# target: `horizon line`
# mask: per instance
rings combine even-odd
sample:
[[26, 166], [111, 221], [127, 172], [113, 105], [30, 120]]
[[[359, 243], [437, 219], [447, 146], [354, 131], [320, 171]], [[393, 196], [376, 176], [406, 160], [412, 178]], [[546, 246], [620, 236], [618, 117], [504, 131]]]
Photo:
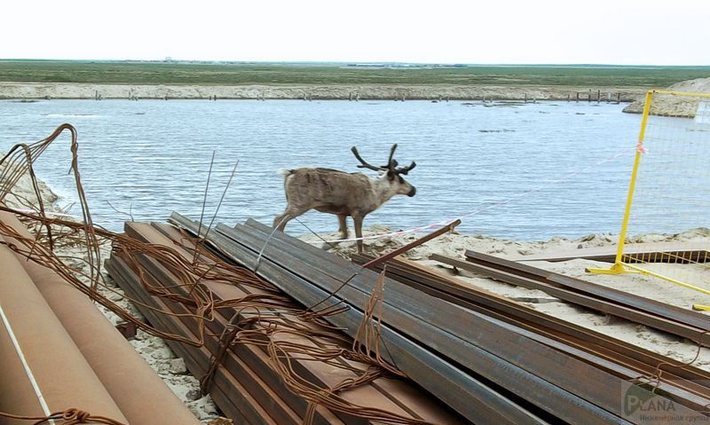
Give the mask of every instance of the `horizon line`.
[[68, 59], [34, 58], [0, 58], [0, 62], [21, 62], [26, 61], [45, 62], [101, 62], [130, 63], [134, 62], [147, 63], [191, 63], [214, 64], [290, 64], [299, 65], [308, 64], [360, 66], [430, 66], [453, 67], [581, 67], [622, 67], [689, 68], [710, 68], [710, 65], [673, 65], [639, 64], [603, 63], [516, 63], [512, 62], [488, 63], [444, 62], [420, 62], [398, 61], [347, 61], [335, 60], [331, 61], [315, 60], [234, 60], [200, 59], [176, 59], [167, 57], [163, 59]]

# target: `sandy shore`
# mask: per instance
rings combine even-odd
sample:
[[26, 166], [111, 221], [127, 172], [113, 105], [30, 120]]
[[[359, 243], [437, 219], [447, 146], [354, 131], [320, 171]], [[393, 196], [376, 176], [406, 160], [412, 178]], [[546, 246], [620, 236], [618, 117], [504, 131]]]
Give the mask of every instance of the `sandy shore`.
[[287, 99], [322, 100], [330, 99], [349, 100], [412, 100], [419, 99], [436, 101], [455, 100], [509, 100], [524, 101], [551, 100], [632, 102], [644, 94], [646, 90], [608, 87], [554, 87], [462, 86], [442, 85], [438, 86], [412, 85], [403, 84], [394, 86], [368, 85], [269, 86], [265, 85], [231, 86], [185, 85], [130, 85], [116, 84], [110, 85], [55, 83], [16, 83], [0, 82], [0, 99], [19, 100], [62, 99], [200, 99], [210, 100], [218, 99]]

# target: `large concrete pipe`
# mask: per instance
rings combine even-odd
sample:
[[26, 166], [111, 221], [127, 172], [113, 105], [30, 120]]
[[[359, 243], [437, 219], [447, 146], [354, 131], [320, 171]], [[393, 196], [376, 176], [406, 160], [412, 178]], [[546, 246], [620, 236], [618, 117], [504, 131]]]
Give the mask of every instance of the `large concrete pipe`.
[[[63, 412], [72, 407], [93, 415], [107, 417], [122, 423], [128, 422], [53, 312], [11, 250], [6, 245], [0, 245], [0, 337], [0, 411], [23, 416], [46, 417], [52, 413]], [[21, 421], [0, 416], [0, 424], [24, 425], [28, 421]]]
[[[198, 425], [199, 421], [160, 378], [157, 374], [96, 307], [89, 298], [71, 286], [57, 273], [18, 254], [21, 263], [95, 372], [131, 424], [172, 425]], [[31, 237], [27, 229], [14, 215], [0, 211], [0, 220], [14, 229], [25, 237]]]

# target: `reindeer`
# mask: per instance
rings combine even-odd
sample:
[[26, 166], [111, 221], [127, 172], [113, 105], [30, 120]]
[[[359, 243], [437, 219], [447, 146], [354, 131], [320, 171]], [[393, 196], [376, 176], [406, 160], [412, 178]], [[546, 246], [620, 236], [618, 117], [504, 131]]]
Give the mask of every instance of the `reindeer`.
[[392, 197], [399, 194], [411, 197], [415, 195], [417, 189], [403, 179], [401, 175], [407, 175], [416, 165], [415, 161], [405, 167], [398, 167], [398, 162], [392, 158], [397, 146], [395, 143], [391, 148], [387, 165], [383, 166], [373, 166], [364, 161], [354, 146], [351, 150], [359, 162], [358, 168], [364, 168], [380, 172], [378, 178], [371, 178], [362, 173], [351, 173], [325, 168], [301, 168], [282, 171], [287, 205], [285, 211], [274, 219], [273, 227], [282, 231], [290, 220], [312, 209], [322, 212], [337, 215], [339, 220], [339, 230], [343, 239], [349, 238], [346, 219], [349, 215], [353, 218], [358, 252], [362, 252], [363, 247], [362, 236], [362, 224], [365, 216], [378, 208]]

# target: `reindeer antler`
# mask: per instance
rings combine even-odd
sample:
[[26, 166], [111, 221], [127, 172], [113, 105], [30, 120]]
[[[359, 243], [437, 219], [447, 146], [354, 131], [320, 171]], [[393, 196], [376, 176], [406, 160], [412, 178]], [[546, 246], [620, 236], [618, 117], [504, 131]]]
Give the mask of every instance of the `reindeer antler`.
[[407, 175], [409, 171], [411, 171], [414, 167], [415, 169], [416, 164], [413, 160], [410, 165], [405, 167], [401, 167], [396, 170], [397, 175], [398, 174], [402, 174]]
[[416, 163], [413, 161], [409, 166], [397, 168], [398, 162], [394, 158], [394, 153], [397, 147], [397, 144], [393, 144], [391, 148], [389, 156], [387, 165], [378, 167], [370, 164], [363, 160], [355, 146], [350, 149], [361, 164], [356, 167], [360, 168], [365, 168], [370, 169], [376, 171], [389, 171], [393, 174], [403, 174], [405, 175], [416, 166]]
[[366, 162], [360, 155], [355, 146], [354, 145], [351, 149], [351, 150], [355, 156], [361, 163], [361, 165], [356, 166], [359, 168], [365, 168], [370, 169], [376, 171], [383, 171], [388, 169], [389, 168], [377, 167], [372, 165]]
[[394, 166], [395, 168], [397, 164], [397, 161], [393, 161], [393, 159], [394, 153], [397, 147], [397, 144], [393, 144], [391, 148], [389, 157], [388, 159], [387, 168], [392, 171], [395, 172]]

